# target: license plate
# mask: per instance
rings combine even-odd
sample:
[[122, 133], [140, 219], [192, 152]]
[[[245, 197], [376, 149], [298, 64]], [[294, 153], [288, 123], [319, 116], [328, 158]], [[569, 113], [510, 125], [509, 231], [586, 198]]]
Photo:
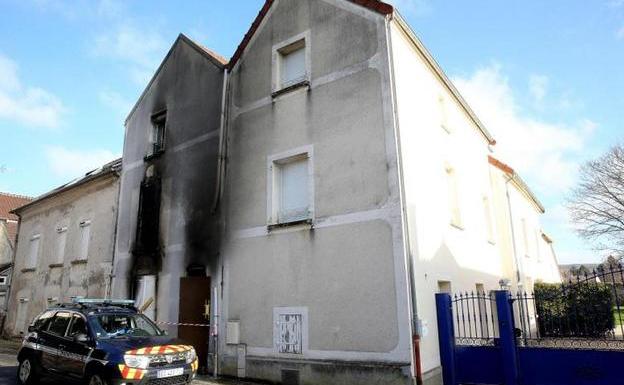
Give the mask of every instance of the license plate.
[[173, 369], [159, 370], [157, 373], [157, 378], [164, 378], [182, 375], [184, 371], [184, 368], [177, 368]]

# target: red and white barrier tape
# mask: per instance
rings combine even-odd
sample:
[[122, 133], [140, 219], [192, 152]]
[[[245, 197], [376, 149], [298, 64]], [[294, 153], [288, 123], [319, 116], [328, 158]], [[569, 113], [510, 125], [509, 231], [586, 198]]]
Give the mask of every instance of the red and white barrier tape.
[[208, 324], [203, 324], [185, 323], [165, 322], [160, 321], [162, 322], [157, 322], [157, 324], [161, 325], [176, 326], [183, 326], [202, 327], [209, 327], [212, 325]]

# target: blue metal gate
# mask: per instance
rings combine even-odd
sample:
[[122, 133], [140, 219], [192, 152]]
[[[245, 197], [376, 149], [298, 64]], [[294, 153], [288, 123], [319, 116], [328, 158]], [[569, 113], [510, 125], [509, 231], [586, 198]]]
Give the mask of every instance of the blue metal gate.
[[[624, 364], [624, 316], [620, 312], [620, 301], [624, 300], [622, 293], [624, 278], [610, 282], [600, 281], [597, 275], [578, 282], [561, 286], [552, 298], [533, 294], [520, 293], [513, 295], [508, 291], [495, 291], [489, 294], [481, 293], [469, 293], [453, 296], [443, 293], [436, 294], [439, 339], [444, 385], [466, 385], [470, 384], [497, 385], [624, 385], [624, 371], [620, 372], [620, 365]], [[593, 292], [582, 294], [593, 287], [602, 289], [602, 296]], [[609, 308], [607, 317], [601, 309]], [[605, 290], [612, 292], [605, 296]], [[604, 303], [598, 303], [601, 297]]]

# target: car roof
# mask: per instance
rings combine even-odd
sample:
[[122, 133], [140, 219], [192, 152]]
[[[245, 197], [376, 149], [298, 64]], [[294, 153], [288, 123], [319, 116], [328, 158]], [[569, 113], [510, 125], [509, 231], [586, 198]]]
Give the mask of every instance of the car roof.
[[71, 311], [80, 313], [84, 315], [91, 315], [100, 313], [102, 314], [106, 313], [133, 314], [139, 313], [136, 308], [127, 306], [121, 306], [105, 304], [78, 304], [72, 303], [70, 304], [58, 304], [54, 306], [48, 308], [47, 311]]

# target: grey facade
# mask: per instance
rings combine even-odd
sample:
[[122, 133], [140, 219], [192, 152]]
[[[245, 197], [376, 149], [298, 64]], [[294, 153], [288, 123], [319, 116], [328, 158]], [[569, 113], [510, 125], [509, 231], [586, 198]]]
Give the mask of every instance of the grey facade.
[[117, 204], [121, 161], [117, 160], [89, 173], [82, 177], [41, 196], [14, 211], [20, 218], [20, 229], [18, 235], [5, 331], [8, 335], [20, 335], [34, 317], [52, 304], [69, 301], [76, 296], [103, 298], [110, 294], [110, 277], [113, 261], [113, 246], [116, 233]]

